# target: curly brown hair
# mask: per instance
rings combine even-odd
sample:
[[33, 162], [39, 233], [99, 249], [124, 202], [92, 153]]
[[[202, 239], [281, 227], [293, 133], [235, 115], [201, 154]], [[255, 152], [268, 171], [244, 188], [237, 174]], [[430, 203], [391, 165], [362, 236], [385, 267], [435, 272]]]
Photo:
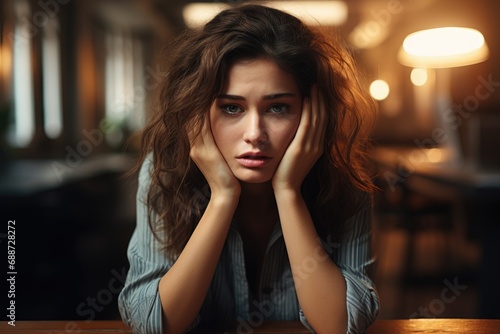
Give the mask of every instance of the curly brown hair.
[[[161, 239], [170, 258], [176, 258], [185, 246], [202, 215], [210, 195], [210, 190], [204, 177], [190, 158], [190, 148], [187, 129], [194, 126], [199, 131], [211, 104], [224, 88], [228, 71], [233, 62], [244, 59], [266, 58], [272, 60], [282, 68], [294, 76], [303, 96], [309, 96], [312, 84], [316, 84], [323, 97], [329, 114], [326, 135], [324, 139], [326, 150], [309, 173], [302, 186], [302, 192], [320, 236], [328, 234], [339, 236], [343, 222], [355, 213], [367, 200], [373, 188], [367, 169], [367, 143], [375, 104], [360, 84], [358, 71], [347, 46], [338, 33], [328, 36], [305, 25], [297, 18], [278, 10], [259, 5], [240, 5], [222, 12], [200, 29], [188, 30], [179, 35], [172, 45], [168, 45], [164, 58], [168, 65], [168, 72], [160, 86], [158, 103], [143, 133], [140, 165], [150, 153], [153, 162], [151, 181], [147, 201], [150, 212], [150, 224], [157, 237]], [[156, 221], [151, 220], [152, 212], [158, 215]]]

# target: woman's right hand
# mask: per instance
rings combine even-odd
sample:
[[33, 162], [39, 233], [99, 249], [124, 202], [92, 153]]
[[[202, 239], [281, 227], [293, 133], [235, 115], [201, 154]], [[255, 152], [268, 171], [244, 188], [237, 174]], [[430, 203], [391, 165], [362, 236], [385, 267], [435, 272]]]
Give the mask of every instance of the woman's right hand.
[[205, 209], [189, 239], [179, 256], [172, 266], [161, 278], [158, 288], [162, 309], [163, 329], [165, 333], [182, 333], [192, 325], [202, 306], [214, 276], [215, 271], [230, 228], [234, 213], [238, 204], [241, 190], [240, 182], [231, 171], [216, 144], [212, 133], [209, 119], [207, 115], [200, 130], [192, 123], [188, 125], [187, 132], [190, 144], [190, 157], [198, 167], [206, 179], [211, 189], [211, 197]]
[[241, 191], [241, 186], [238, 179], [233, 174], [222, 155], [214, 140], [210, 125], [209, 114], [209, 112], [198, 135], [190, 134], [189, 137], [191, 147], [190, 152], [190, 156], [203, 174], [207, 181], [211, 190], [212, 196], [229, 196], [233, 198], [238, 198]]

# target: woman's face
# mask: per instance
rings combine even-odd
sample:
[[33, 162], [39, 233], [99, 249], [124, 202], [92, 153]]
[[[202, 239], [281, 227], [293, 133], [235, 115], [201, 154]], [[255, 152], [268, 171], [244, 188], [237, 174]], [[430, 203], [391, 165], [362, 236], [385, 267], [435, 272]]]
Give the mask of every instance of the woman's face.
[[251, 183], [261, 183], [271, 180], [287, 148], [294, 137], [298, 127], [302, 110], [302, 97], [293, 76], [279, 67], [271, 60], [259, 58], [250, 60], [244, 60], [234, 63], [229, 69], [227, 83], [222, 94], [215, 99], [210, 110], [210, 123], [215, 142], [233, 173], [241, 181]]

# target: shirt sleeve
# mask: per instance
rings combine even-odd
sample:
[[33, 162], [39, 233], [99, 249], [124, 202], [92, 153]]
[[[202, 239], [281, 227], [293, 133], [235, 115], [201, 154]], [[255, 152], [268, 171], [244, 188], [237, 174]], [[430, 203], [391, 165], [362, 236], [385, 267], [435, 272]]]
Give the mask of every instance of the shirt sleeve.
[[[346, 299], [348, 318], [348, 325], [347, 334], [353, 334], [364, 333], [369, 326], [374, 322], [378, 314], [379, 308], [379, 298], [374, 284], [370, 277], [370, 273], [374, 260], [371, 255], [371, 217], [372, 213], [371, 206], [367, 204], [367, 207], [360, 211], [355, 215], [346, 221], [346, 229], [341, 243], [333, 243], [330, 238], [324, 241], [324, 246], [328, 253], [331, 254], [334, 261], [342, 272], [346, 282]], [[301, 309], [299, 313], [299, 318], [303, 325], [313, 333], [313, 327], [309, 324]]]
[[364, 209], [351, 218], [346, 223], [346, 231], [338, 250], [336, 253], [336, 262], [340, 269], [346, 281], [347, 291], [348, 333], [364, 333], [369, 326], [374, 322], [378, 314], [379, 308], [379, 298], [374, 284], [370, 277], [374, 260], [371, 254], [372, 209], [370, 204]]
[[[137, 194], [137, 216], [136, 227], [129, 244], [127, 254], [130, 266], [125, 283], [118, 300], [119, 310], [123, 320], [133, 329], [134, 333], [162, 334], [162, 310], [158, 290], [158, 285], [161, 278], [171, 266], [163, 252], [160, 251], [160, 244], [153, 234], [148, 222], [148, 209], [146, 203], [147, 193], [149, 188], [151, 161], [147, 158], [139, 173], [139, 182]], [[154, 215], [150, 218], [155, 219]]]

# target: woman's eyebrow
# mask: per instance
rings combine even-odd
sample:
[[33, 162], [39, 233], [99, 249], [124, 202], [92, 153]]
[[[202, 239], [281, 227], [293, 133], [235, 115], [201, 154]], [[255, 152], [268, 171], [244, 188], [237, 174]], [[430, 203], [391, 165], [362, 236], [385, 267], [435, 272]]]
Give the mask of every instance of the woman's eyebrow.
[[[272, 94], [266, 95], [262, 98], [265, 100], [269, 100], [281, 98], [286, 97], [294, 97], [297, 95], [293, 93], [274, 93]], [[240, 100], [244, 100], [246, 99], [242, 96], [227, 94], [221, 94], [216, 97], [220, 99]]]
[[272, 94], [264, 96], [264, 97], [265, 100], [269, 100], [276, 99], [284, 97], [294, 97], [297, 95], [293, 93], [275, 93], [277, 94]]
[[226, 94], [221, 94], [217, 96], [218, 99], [222, 99], [239, 100], [245, 100], [245, 98], [241, 96]]

